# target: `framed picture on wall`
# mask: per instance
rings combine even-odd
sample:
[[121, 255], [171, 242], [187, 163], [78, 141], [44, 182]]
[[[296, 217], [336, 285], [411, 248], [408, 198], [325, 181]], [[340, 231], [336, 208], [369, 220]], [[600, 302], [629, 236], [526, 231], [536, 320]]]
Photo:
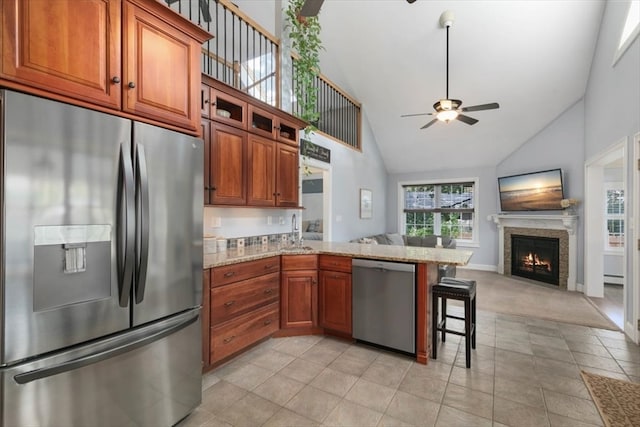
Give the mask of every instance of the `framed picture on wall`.
[[360, 219], [372, 219], [372, 191], [368, 189], [360, 189]]

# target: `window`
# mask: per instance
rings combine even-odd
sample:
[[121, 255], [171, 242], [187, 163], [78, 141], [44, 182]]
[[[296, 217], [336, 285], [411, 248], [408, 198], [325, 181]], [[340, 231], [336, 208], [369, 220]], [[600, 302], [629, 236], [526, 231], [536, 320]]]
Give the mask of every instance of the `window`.
[[402, 198], [401, 229], [404, 234], [412, 236], [438, 235], [454, 237], [458, 242], [477, 243], [477, 217], [475, 212], [476, 188], [476, 181], [464, 181], [459, 182], [402, 184]]
[[605, 209], [605, 221], [606, 225], [605, 232], [605, 250], [612, 251], [622, 251], [624, 246], [624, 191], [621, 184], [608, 183], [605, 189], [605, 198], [606, 202]]
[[624, 25], [621, 34], [619, 42], [614, 58], [613, 65], [615, 65], [625, 52], [631, 45], [640, 33], [640, 0], [631, 0], [629, 3], [629, 7]]

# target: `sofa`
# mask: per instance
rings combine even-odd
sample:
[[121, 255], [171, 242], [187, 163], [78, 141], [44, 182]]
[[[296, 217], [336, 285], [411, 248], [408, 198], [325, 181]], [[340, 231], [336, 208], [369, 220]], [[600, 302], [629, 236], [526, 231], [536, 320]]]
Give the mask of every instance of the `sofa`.
[[[401, 235], [397, 233], [384, 233], [353, 240], [351, 241], [357, 243], [407, 246], [430, 247], [435, 247], [437, 242], [438, 237], [442, 238], [442, 244], [443, 248], [452, 249], [456, 249], [456, 243], [455, 239], [448, 236], [439, 236], [434, 235], [420, 236], [411, 236]], [[442, 264], [438, 266], [438, 281], [443, 277], [455, 277], [456, 273], [456, 265], [446, 265]]]

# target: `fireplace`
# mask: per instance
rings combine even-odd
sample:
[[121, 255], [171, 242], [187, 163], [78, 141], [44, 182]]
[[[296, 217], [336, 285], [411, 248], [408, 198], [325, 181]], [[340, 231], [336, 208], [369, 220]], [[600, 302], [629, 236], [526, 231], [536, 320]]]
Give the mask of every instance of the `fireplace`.
[[578, 217], [574, 215], [533, 215], [495, 214], [490, 217], [496, 225], [499, 233], [498, 244], [498, 273], [511, 276], [512, 260], [512, 235], [542, 237], [558, 239], [559, 243], [559, 254], [558, 267], [559, 273], [558, 288], [563, 290], [576, 291], [578, 287], [576, 282], [577, 270], [577, 241]]
[[559, 286], [559, 239], [556, 238], [511, 234], [511, 274], [517, 276], [523, 277]]

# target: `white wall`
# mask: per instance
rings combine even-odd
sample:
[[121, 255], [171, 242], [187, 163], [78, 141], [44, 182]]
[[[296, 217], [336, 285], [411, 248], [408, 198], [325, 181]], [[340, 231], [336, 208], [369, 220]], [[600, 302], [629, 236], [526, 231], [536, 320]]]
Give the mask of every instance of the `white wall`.
[[[478, 216], [479, 238], [479, 247], [464, 248], [474, 252], [470, 262], [470, 267], [486, 269], [497, 269], [498, 258], [497, 251], [497, 235], [494, 224], [487, 220], [488, 215], [496, 213], [497, 199], [497, 180], [494, 167], [489, 168], [442, 170], [431, 170], [423, 172], [389, 175], [387, 190], [387, 214], [386, 231], [393, 232], [398, 232], [398, 216], [401, 208], [398, 204], [398, 186], [400, 182], [426, 180], [440, 180], [468, 178], [478, 178], [478, 187], [476, 191], [476, 212]], [[463, 248], [459, 243], [458, 247]]]
[[[568, 109], [546, 127], [498, 164], [496, 168], [496, 176], [503, 176], [556, 168], [561, 168], [563, 172], [564, 196], [568, 198], [574, 198], [584, 201], [584, 102], [580, 100]], [[583, 283], [584, 248], [583, 223], [579, 218], [577, 236], [578, 252], [577, 254], [578, 264], [577, 283]], [[583, 210], [581, 202], [576, 211], [578, 216], [583, 219]], [[495, 207], [499, 211], [499, 204]]]
[[[331, 150], [332, 175], [331, 180], [331, 205], [332, 241], [347, 241], [361, 237], [384, 232], [387, 212], [386, 205], [388, 198], [386, 192], [387, 172], [376, 142], [367, 119], [366, 108], [362, 108], [362, 152], [357, 151], [320, 134], [312, 134], [309, 139], [316, 144]], [[361, 188], [372, 190], [373, 198], [373, 219], [359, 219], [359, 193]]]
[[[203, 225], [203, 230], [205, 237], [215, 236], [217, 237], [232, 238], [283, 233], [290, 233], [292, 228], [291, 223], [292, 214], [295, 213], [298, 221], [298, 225], [300, 225], [300, 210], [286, 209], [237, 208], [217, 207], [213, 207], [209, 206], [204, 208]], [[214, 227], [216, 218], [220, 223], [220, 227]], [[270, 216], [272, 224], [268, 224]]]
[[[628, 1], [607, 1], [585, 96], [585, 159], [589, 160], [624, 138], [628, 138], [627, 153], [633, 153], [632, 144], [634, 134], [640, 131], [640, 67], [640, 39], [636, 39], [616, 64], [612, 64], [624, 23], [629, 5]], [[634, 186], [633, 177], [633, 156], [628, 155], [628, 168], [629, 174], [627, 178], [626, 203], [629, 208], [635, 205], [635, 198], [638, 191]], [[627, 261], [626, 283], [637, 283], [639, 272], [633, 272], [634, 244], [626, 248]], [[626, 298], [625, 316], [632, 314], [634, 301]], [[627, 224], [631, 226], [632, 214], [631, 209], [627, 209]], [[626, 321], [635, 323], [634, 319], [627, 318]], [[640, 298], [637, 294], [634, 299]], [[632, 230], [627, 226], [627, 231]]]

